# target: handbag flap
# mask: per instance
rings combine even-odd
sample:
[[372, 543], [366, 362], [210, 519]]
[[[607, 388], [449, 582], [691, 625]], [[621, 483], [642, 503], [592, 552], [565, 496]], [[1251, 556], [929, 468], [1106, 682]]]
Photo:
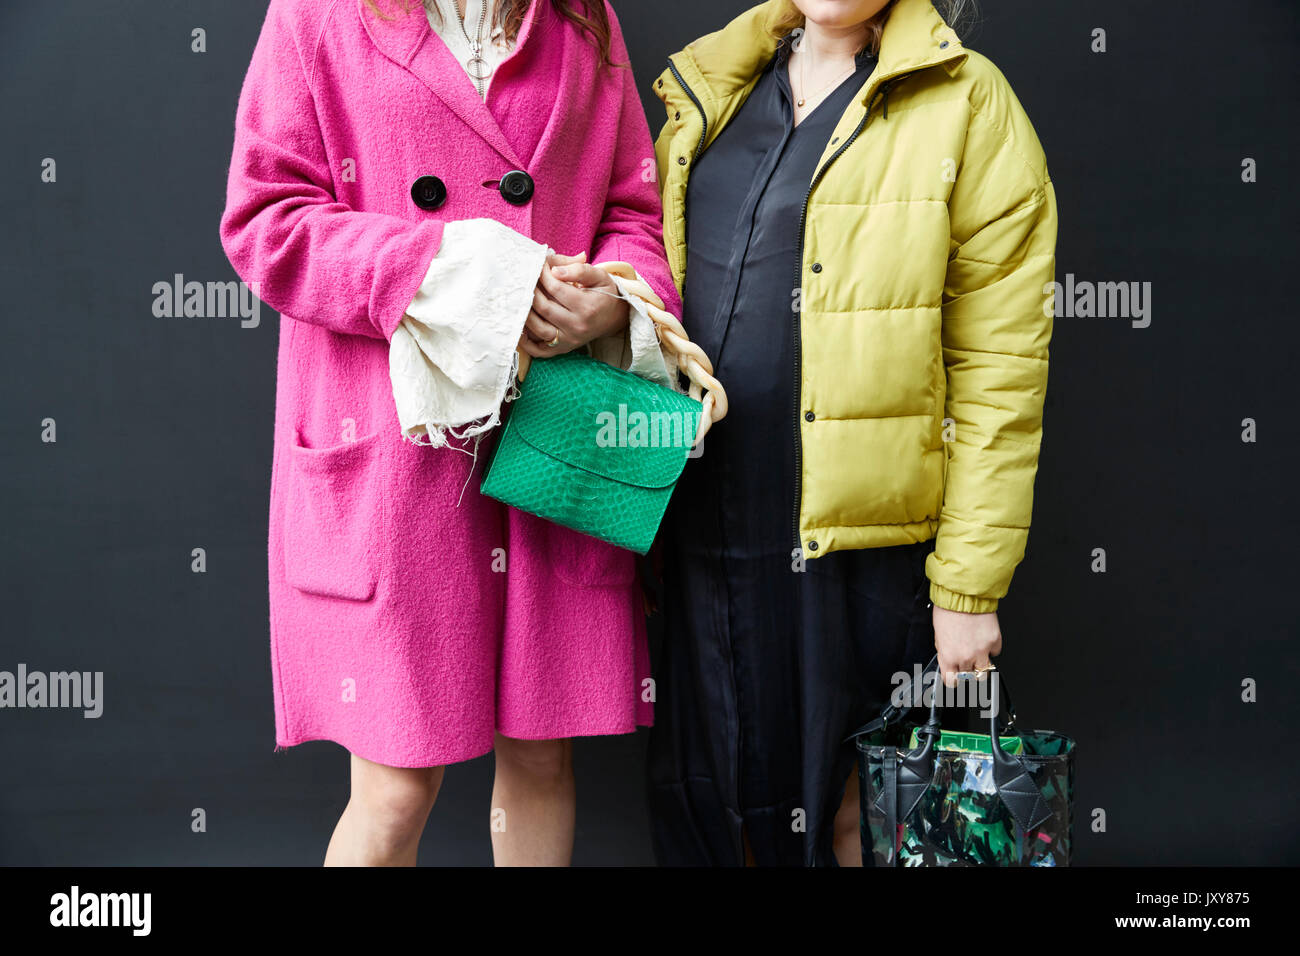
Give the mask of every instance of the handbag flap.
[[655, 489], [671, 487], [681, 474], [703, 410], [699, 401], [579, 353], [533, 361], [507, 423], [524, 442], [546, 455], [575, 467], [627, 485]]

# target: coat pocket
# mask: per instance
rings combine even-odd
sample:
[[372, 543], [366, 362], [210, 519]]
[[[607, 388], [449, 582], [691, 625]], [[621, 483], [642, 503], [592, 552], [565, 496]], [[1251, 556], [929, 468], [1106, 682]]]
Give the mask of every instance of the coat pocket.
[[295, 434], [288, 466], [284, 536], [286, 581], [306, 593], [365, 602], [373, 597], [378, 580], [378, 563], [375, 548], [377, 526], [382, 517], [380, 444], [378, 431], [354, 441], [323, 448], [305, 447], [300, 434]]

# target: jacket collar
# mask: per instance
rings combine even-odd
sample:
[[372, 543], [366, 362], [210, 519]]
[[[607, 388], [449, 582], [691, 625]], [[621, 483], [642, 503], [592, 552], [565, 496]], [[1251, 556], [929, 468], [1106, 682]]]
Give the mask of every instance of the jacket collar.
[[[697, 97], [711, 126], [728, 108], [731, 100], [747, 91], [777, 50], [778, 40], [767, 27], [781, 7], [781, 0], [769, 0], [743, 13], [725, 27], [694, 42], [670, 58]], [[862, 92], [860, 99], [865, 107], [882, 83], [914, 71], [941, 64], [955, 75], [967, 55], [957, 36], [927, 0], [897, 0], [884, 26], [877, 66]]]
[[[524, 168], [522, 163], [462, 66], [432, 29], [422, 8], [416, 5], [407, 15], [398, 10], [394, 19], [380, 18], [366, 0], [356, 0], [366, 33], [382, 54], [417, 77], [486, 142], [505, 158], [514, 168]], [[533, 2], [525, 16], [513, 51], [497, 69], [498, 74], [513, 57], [519, 54], [533, 31], [534, 24], [548, 15], [550, 3]]]

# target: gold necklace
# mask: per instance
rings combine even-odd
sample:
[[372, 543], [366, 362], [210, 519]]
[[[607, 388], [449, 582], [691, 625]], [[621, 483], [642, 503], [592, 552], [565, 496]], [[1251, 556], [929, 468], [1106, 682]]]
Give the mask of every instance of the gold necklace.
[[[842, 81], [856, 71], [856, 58], [855, 56], [853, 67], [849, 70], [835, 77], [829, 82], [814, 92], [814, 96], [819, 95], [833, 84]], [[805, 91], [805, 57], [801, 55], [800, 60], [800, 89]], [[805, 33], [801, 32], [794, 46], [795, 51], [802, 54], [803, 41], [806, 37]], [[800, 95], [797, 101], [797, 107], [802, 108], [807, 101], [806, 95]]]

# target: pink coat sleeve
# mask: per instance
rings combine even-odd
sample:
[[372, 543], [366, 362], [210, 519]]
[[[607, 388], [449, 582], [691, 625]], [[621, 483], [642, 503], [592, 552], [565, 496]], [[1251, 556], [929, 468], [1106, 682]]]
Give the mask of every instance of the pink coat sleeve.
[[[602, 222], [594, 239], [591, 263], [619, 260], [628, 262], [663, 300], [669, 312], [680, 318], [682, 306], [668, 266], [662, 239], [662, 214], [653, 143], [630, 66], [617, 66], [610, 71], [615, 79], [623, 84], [617, 143]], [[607, 2], [611, 28], [611, 57], [616, 64], [628, 64], [629, 57], [617, 18]]]
[[345, 334], [391, 339], [441, 243], [443, 222], [433, 219], [410, 221], [390, 215], [356, 211], [338, 201], [309, 82], [310, 61], [301, 56], [312, 47], [297, 41], [304, 24], [295, 21], [294, 6], [284, 0], [271, 1], [238, 101], [226, 203], [220, 226], [221, 243], [236, 273], [271, 307], [283, 315]]

